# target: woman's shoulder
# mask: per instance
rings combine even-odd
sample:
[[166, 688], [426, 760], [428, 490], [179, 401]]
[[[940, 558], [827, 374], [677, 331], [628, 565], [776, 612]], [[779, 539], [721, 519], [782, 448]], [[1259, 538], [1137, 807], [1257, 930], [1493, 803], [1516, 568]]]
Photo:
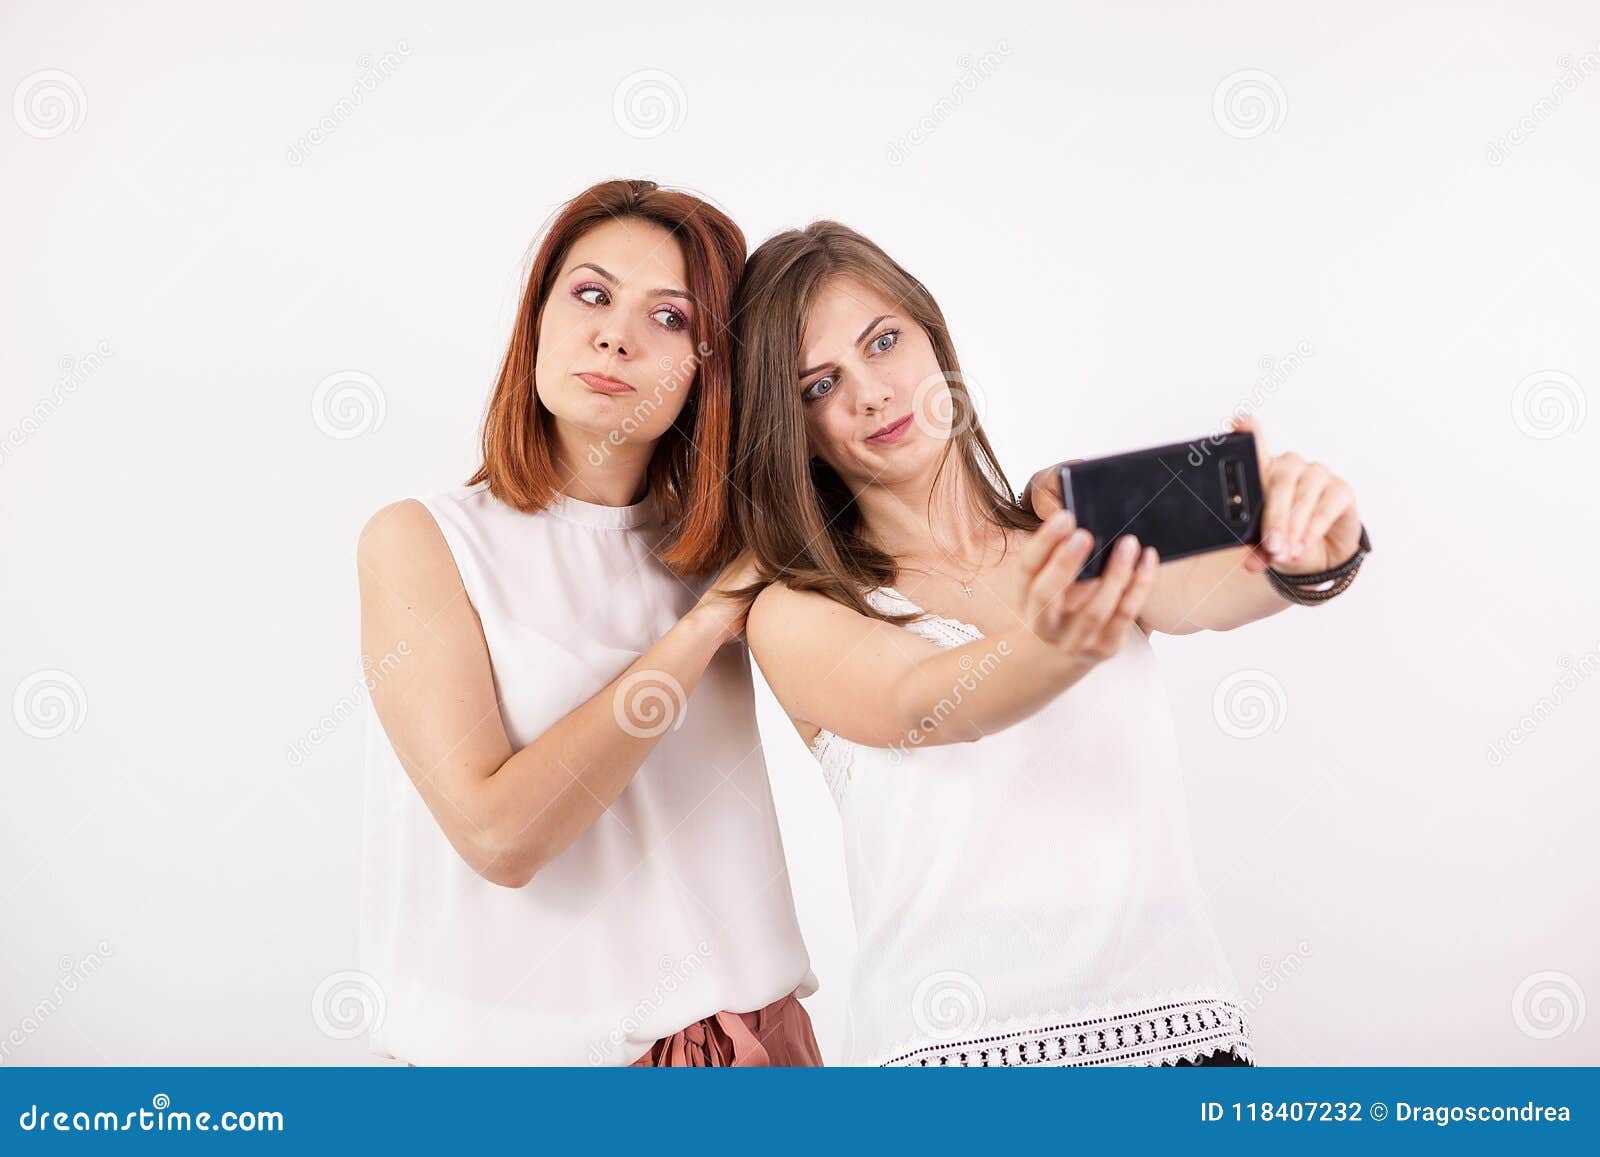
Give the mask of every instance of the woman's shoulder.
[[493, 517], [501, 503], [490, 492], [485, 482], [403, 497], [385, 504], [368, 518], [358, 537], [358, 564], [386, 573], [399, 570], [427, 574], [445, 569], [452, 574], [458, 572], [459, 554], [471, 535], [471, 528], [485, 517]]
[[[773, 656], [788, 654], [808, 659], [820, 650], [849, 653], [871, 633], [899, 629], [874, 616], [865, 614], [822, 591], [799, 588], [781, 578], [770, 583], [754, 598], [746, 619], [746, 638], [753, 652]], [[891, 614], [905, 611], [906, 605], [887, 588], [876, 587], [861, 592], [868, 604], [881, 612]]]
[[438, 562], [451, 559], [451, 551], [429, 502], [415, 497], [406, 497], [387, 503], [368, 518], [358, 535], [357, 554], [358, 566], [364, 571], [391, 574], [398, 571], [425, 572], [433, 570]]
[[489, 523], [512, 512], [506, 504], [492, 494], [486, 481], [415, 494], [395, 500], [378, 509], [368, 520], [361, 533], [361, 541], [403, 549], [445, 544], [452, 529], [466, 530], [475, 525]]
[[793, 586], [791, 581], [781, 577], [770, 582], [755, 596], [750, 609], [750, 617], [759, 616], [765, 620], [787, 622], [798, 616], [809, 618], [827, 614], [830, 607], [849, 610], [840, 603], [821, 592]]

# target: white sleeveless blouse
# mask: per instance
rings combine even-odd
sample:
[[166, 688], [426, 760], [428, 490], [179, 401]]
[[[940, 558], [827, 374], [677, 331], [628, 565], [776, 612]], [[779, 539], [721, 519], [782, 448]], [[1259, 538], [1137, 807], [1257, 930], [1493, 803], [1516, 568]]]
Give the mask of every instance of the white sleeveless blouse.
[[[848, 1006], [846, 1063], [861, 1065], [1153, 1065], [1231, 1048], [1251, 1057], [1244, 1011], [1193, 863], [1176, 738], [1155, 656], [1142, 631], [1134, 624], [1118, 653], [1026, 720], [972, 743], [867, 748], [824, 729], [812, 745], [842, 816], [849, 882], [859, 945]], [[906, 628], [946, 648], [983, 639], [976, 627], [925, 614]], [[977, 686], [1004, 654], [992, 651], [977, 660], [950, 692], [951, 704]], [[891, 587], [866, 596], [885, 613], [921, 611]]]
[[[738, 643], [718, 652], [680, 713], [608, 812], [520, 890], [490, 884], [461, 860], [424, 804], [368, 704], [361, 960], [373, 1053], [425, 1065], [627, 1065], [659, 1039], [722, 1010], [750, 1012], [794, 991], [807, 996], [817, 988], [797, 922], [756, 721], [748, 651]], [[520, 750], [618, 676], [693, 606], [710, 579], [682, 582], [651, 554], [664, 532], [652, 499], [621, 509], [564, 498], [538, 514], [519, 513], [478, 484], [422, 498], [443, 532], [487, 641], [501, 713], [512, 746]], [[640, 680], [626, 698], [630, 726], [660, 731], [661, 705], [682, 692], [660, 678]]]

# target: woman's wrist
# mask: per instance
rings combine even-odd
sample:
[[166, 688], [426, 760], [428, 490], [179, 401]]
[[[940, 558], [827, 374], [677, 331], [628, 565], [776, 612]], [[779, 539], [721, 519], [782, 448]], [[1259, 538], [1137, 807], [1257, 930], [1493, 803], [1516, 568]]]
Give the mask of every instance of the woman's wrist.
[[680, 620], [680, 624], [696, 638], [714, 650], [736, 639], [744, 623], [744, 616], [738, 612], [731, 599], [718, 595], [707, 594]]
[[1006, 646], [1004, 654], [1017, 657], [1034, 668], [1043, 680], [1063, 688], [1080, 679], [1095, 664], [1081, 656], [1069, 653], [1041, 638], [1025, 626], [1016, 626], [1001, 634], [1000, 638]]
[[1366, 554], [1371, 552], [1373, 546], [1362, 523], [1357, 548], [1350, 558], [1336, 567], [1310, 574], [1286, 574], [1270, 567], [1265, 572], [1269, 580], [1280, 595], [1289, 601], [1302, 605], [1317, 605], [1338, 596], [1352, 584]]

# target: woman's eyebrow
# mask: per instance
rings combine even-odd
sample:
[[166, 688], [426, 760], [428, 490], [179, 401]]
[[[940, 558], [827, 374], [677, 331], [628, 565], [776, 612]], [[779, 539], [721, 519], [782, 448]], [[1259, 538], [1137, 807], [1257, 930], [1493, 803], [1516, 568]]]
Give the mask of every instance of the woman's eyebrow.
[[[572, 268], [569, 272], [575, 272], [579, 269], [586, 268], [591, 269], [613, 285], [621, 285], [620, 281], [616, 276], [597, 264], [590, 262], [584, 262]], [[684, 290], [669, 288], [658, 288], [650, 291], [652, 296], [666, 296], [683, 298], [693, 304], [698, 304], [693, 295]]]
[[[861, 332], [855, 341], [858, 345], [865, 341], [868, 335], [879, 323], [892, 317], [894, 315], [880, 315], [872, 320]], [[825, 364], [801, 370], [799, 377], [804, 378], [811, 374], [827, 367]]]
[[575, 272], [580, 269], [587, 268], [592, 270], [614, 285], [619, 285], [620, 281], [610, 272], [597, 264], [590, 262], [585, 262], [574, 266], [568, 273]]
[[865, 341], [869, 333], [873, 329], [881, 322], [893, 315], [880, 315], [872, 320], [861, 332], [856, 339], [856, 344], [860, 344]]

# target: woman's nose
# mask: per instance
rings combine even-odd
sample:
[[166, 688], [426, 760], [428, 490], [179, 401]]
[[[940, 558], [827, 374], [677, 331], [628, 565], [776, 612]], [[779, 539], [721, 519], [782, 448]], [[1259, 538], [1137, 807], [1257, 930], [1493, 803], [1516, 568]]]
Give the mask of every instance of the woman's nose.
[[856, 392], [857, 404], [865, 412], [872, 413], [884, 410], [893, 397], [893, 388], [884, 383], [865, 379], [859, 381]]
[[630, 326], [621, 311], [615, 311], [611, 315], [599, 320], [597, 329], [594, 335], [594, 344], [597, 351], [621, 357], [627, 357], [638, 349], [637, 335], [632, 332]]
[[621, 334], [609, 332], [597, 335], [595, 343], [596, 349], [603, 352], [614, 354], [619, 357], [628, 357], [628, 346]]

